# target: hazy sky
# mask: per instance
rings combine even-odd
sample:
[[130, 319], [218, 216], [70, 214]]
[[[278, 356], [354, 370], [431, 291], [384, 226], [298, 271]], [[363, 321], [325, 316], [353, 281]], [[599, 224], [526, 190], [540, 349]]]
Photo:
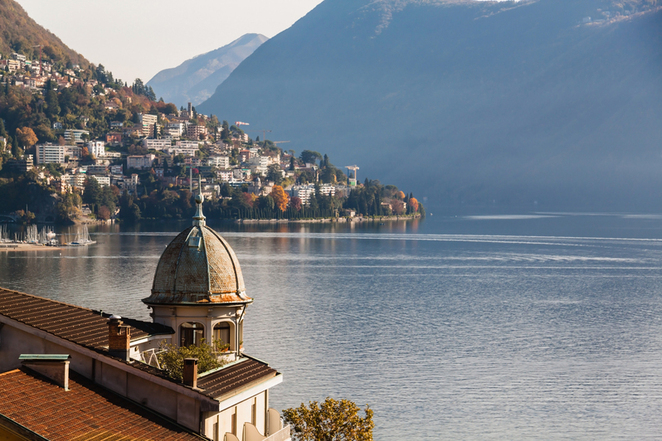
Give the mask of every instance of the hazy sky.
[[35, 21], [58, 36], [63, 42], [95, 64], [102, 64], [117, 77], [130, 83], [137, 77], [146, 82], [162, 69], [176, 66], [185, 60], [225, 45], [247, 33], [260, 33], [270, 38], [287, 28], [323, 0], [191, 0], [186, 2], [175, 0], [16, 0]]

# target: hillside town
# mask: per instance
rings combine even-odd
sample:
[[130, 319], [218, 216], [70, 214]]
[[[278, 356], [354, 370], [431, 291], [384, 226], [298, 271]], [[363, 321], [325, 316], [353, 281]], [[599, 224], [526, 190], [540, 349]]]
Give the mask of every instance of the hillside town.
[[[0, 177], [16, 185], [17, 176], [26, 176], [55, 193], [62, 201], [50, 208], [39, 202], [19, 212], [20, 218], [36, 212], [37, 220], [63, 222], [91, 219], [110, 220], [118, 217], [131, 221], [147, 218], [179, 218], [189, 208], [193, 193], [200, 191], [210, 202], [210, 212], [221, 218], [262, 219], [275, 218], [348, 218], [368, 216], [421, 215], [422, 207], [412, 195], [367, 179], [362, 184], [358, 179], [358, 165], [335, 168], [327, 156], [312, 149], [303, 151], [297, 156], [294, 150], [284, 150], [289, 140], [273, 141], [266, 139], [270, 129], [251, 131], [249, 123], [237, 121], [232, 124], [198, 112], [190, 103], [185, 109], [156, 99], [153, 91], [138, 78], [131, 86], [115, 78], [101, 66], [82, 69], [77, 65], [31, 60], [17, 52], [0, 57], [1, 82], [0, 87]], [[0, 210], [21, 209], [27, 203], [14, 200], [6, 203]]]

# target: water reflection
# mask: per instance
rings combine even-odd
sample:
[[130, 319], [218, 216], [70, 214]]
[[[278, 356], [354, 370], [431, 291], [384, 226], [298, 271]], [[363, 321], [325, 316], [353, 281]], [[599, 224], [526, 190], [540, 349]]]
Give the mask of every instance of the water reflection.
[[[589, 224], [586, 217], [557, 215], [553, 217], [473, 219], [435, 217], [435, 222], [369, 224], [212, 224], [234, 248], [240, 260], [249, 295], [255, 299], [246, 314], [245, 347], [250, 354], [266, 360], [285, 374], [285, 382], [273, 390], [271, 405], [279, 409], [327, 396], [344, 397], [375, 408], [377, 440], [487, 439], [604, 439], [657, 437], [662, 429], [662, 321], [662, 235], [655, 217], [592, 216]], [[121, 227], [114, 225], [90, 228], [97, 246], [40, 253], [0, 253], [0, 285], [122, 315], [148, 319], [148, 309], [139, 301], [148, 295], [158, 259], [167, 243], [189, 222]]]

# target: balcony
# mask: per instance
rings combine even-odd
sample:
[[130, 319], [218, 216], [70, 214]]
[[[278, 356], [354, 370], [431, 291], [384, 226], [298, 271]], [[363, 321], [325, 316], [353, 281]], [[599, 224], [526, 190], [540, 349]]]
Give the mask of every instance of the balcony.
[[260, 434], [257, 428], [253, 425], [249, 423], [245, 423], [242, 439], [230, 433], [226, 433], [224, 437], [224, 441], [291, 441], [290, 426], [288, 425], [282, 428], [266, 437]]

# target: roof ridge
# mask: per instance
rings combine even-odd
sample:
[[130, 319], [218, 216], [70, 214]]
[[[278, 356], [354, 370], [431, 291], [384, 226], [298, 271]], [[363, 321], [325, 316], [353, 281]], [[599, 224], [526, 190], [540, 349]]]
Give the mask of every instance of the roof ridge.
[[21, 370], [18, 368], [15, 369], [1, 373], [0, 372], [0, 377], [1, 377], [8, 374], [14, 373]]

